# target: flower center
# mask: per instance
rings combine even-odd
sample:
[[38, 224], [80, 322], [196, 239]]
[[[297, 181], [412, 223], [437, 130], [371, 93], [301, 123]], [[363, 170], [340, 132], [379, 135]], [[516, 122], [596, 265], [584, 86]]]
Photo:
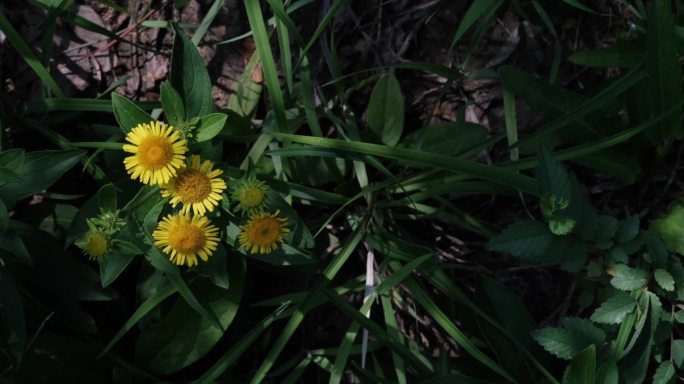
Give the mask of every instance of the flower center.
[[255, 207], [261, 204], [264, 198], [264, 192], [260, 187], [246, 187], [242, 194], [242, 201], [241, 201], [243, 205], [250, 208]]
[[86, 245], [86, 249], [87, 253], [93, 257], [99, 257], [105, 254], [107, 250], [108, 244], [107, 240], [105, 236], [98, 232], [91, 235], [88, 239]]
[[168, 242], [171, 247], [181, 254], [191, 254], [195, 253], [204, 247], [206, 240], [204, 232], [199, 228], [190, 224], [179, 224], [169, 229]]
[[183, 203], [197, 203], [202, 201], [209, 196], [212, 190], [210, 178], [203, 172], [199, 170], [189, 168], [179, 172], [176, 182], [176, 190], [180, 198]]
[[265, 217], [254, 223], [254, 228], [252, 234], [253, 234], [254, 242], [258, 244], [267, 244], [276, 242], [280, 238], [282, 225], [278, 220], [269, 217]]
[[172, 160], [173, 154], [172, 147], [167, 138], [154, 135], [156, 136], [149, 136], [142, 140], [138, 147], [137, 156], [139, 163], [144, 167], [148, 169], [155, 170], [162, 168], [168, 164]]

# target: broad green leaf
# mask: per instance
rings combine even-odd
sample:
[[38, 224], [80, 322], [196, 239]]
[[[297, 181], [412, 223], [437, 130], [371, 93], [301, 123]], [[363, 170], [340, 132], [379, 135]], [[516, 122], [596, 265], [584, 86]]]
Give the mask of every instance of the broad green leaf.
[[63, 174], [74, 166], [83, 156], [85, 152], [78, 150], [68, 150], [66, 151], [37, 151], [28, 153], [25, 159], [25, 163], [19, 174], [22, 179], [20, 183], [11, 183], [0, 186], [0, 197], [9, 208], [13, 207], [18, 200], [31, 196], [42, 191], [50, 186], [58, 180]]
[[595, 326], [590, 320], [576, 317], [565, 317], [563, 320], [563, 324], [567, 330], [575, 332], [585, 337], [598, 347], [602, 345], [605, 340], [606, 336], [605, 332], [600, 327]]
[[638, 215], [632, 215], [619, 222], [618, 228], [615, 237], [615, 241], [620, 244], [630, 241], [636, 237], [639, 232], [640, 222]]
[[400, 140], [404, 127], [404, 98], [398, 81], [394, 75], [390, 73], [385, 75], [377, 82], [371, 94], [368, 106], [368, 124], [370, 128], [380, 139], [385, 144], [389, 146], [395, 146]]
[[537, 260], [545, 254], [552, 242], [553, 236], [545, 224], [537, 221], [525, 220], [511, 225], [503, 232], [490, 240], [487, 244], [486, 249], [506, 253], [523, 260]]
[[613, 277], [611, 280], [611, 285], [620, 290], [629, 291], [642, 288], [644, 287], [648, 278], [648, 273], [644, 270], [636, 268], [631, 268], [628, 266], [623, 264], [619, 264], [611, 267], [613, 273]]
[[421, 149], [421, 150], [449, 156], [455, 156], [485, 141], [487, 134], [486, 130], [482, 125], [466, 122], [462, 124], [454, 123], [431, 125], [417, 130], [406, 136], [397, 146], [403, 148]]
[[220, 113], [211, 113], [200, 118], [199, 125], [195, 129], [193, 133], [195, 137], [197, 142], [201, 142], [212, 139], [221, 132], [226, 124], [227, 119], [227, 115]]
[[117, 208], [117, 191], [116, 187], [112, 184], [107, 184], [100, 188], [96, 196], [97, 196], [98, 204], [100, 209], [105, 212], [114, 212]]
[[541, 193], [550, 193], [552, 197], [559, 201], [565, 201], [569, 205], [573, 204], [572, 197], [572, 182], [570, 176], [564, 168], [552, 155], [548, 149], [542, 148], [539, 157], [535, 174], [540, 188]]
[[653, 377], [652, 384], [671, 384], [675, 382], [675, 369], [671, 361], [663, 361], [658, 367], [655, 372]]
[[[657, 115], [674, 106], [682, 99], [681, 80], [681, 71], [678, 58], [676, 41], [673, 37], [674, 25], [674, 18], [672, 12], [670, 0], [654, 0], [651, 6], [648, 18], [647, 49], [646, 54], [646, 70], [648, 74], [648, 81], [650, 108], [653, 115]], [[650, 137], [660, 142], [668, 140], [672, 135], [680, 140], [684, 135], [684, 130], [681, 123], [681, 113], [672, 115], [647, 132], [650, 133]]]
[[149, 123], [153, 120], [149, 115], [129, 99], [116, 93], [111, 93], [111, 99], [114, 115], [119, 125], [125, 134], [127, 133], [140, 124]]
[[185, 106], [185, 115], [186, 119], [190, 119], [194, 117], [202, 117], [212, 112], [213, 108], [213, 103], [210, 79], [204, 62], [197, 49], [184, 32], [174, 23], [175, 38], [172, 53], [170, 75], [170, 82], [173, 87], [179, 94]]
[[576, 222], [574, 219], [567, 217], [562, 217], [560, 218], [551, 218], [548, 223], [549, 230], [556, 235], [563, 236], [571, 233], [575, 226]]
[[675, 365], [679, 369], [684, 369], [684, 340], [680, 339], [672, 341], [671, 347], [672, 355], [672, 359]]
[[615, 67], [632, 68], [641, 64], [646, 59], [645, 51], [645, 47], [643, 43], [635, 41], [617, 43], [609, 47], [582, 51], [572, 54], [568, 59], [576, 64], [591, 67]]
[[224, 245], [220, 244], [213, 255], [209, 258], [207, 262], [200, 263], [197, 269], [198, 274], [208, 278], [218, 287], [224, 289], [230, 289], [230, 280], [228, 268], [228, 258], [236, 258], [241, 257], [234, 251], [229, 257]]
[[577, 355], [571, 362], [566, 373], [564, 382], [567, 384], [594, 384], [596, 377], [596, 346], [591, 345]]
[[22, 300], [16, 287], [7, 270], [0, 270], [0, 320], [4, 326], [0, 328], [0, 336], [5, 337], [0, 344], [7, 347], [16, 361], [21, 362], [26, 340], [26, 329], [24, 309], [22, 304]]
[[118, 278], [118, 277], [132, 261], [135, 257], [136, 254], [120, 252], [115, 250], [109, 253], [100, 263], [100, 273], [101, 283], [103, 288], [108, 286]]
[[532, 332], [533, 337], [544, 349], [558, 357], [564, 359], [569, 360], [593, 343], [592, 341], [581, 334], [570, 330], [557, 328], [543, 328]]
[[185, 108], [183, 104], [183, 101], [178, 93], [171, 85], [168, 81], [163, 81], [160, 86], [160, 97], [166, 118], [168, 123], [175, 126], [179, 126], [185, 119]]
[[656, 281], [660, 287], [667, 291], [674, 291], [674, 287], [675, 281], [671, 274], [667, 271], [663, 269], [659, 268], [654, 271], [654, 277]]
[[9, 224], [9, 213], [6, 205], [2, 199], [0, 199], [0, 233], [3, 233], [7, 231]]
[[648, 231], [645, 235], [647, 248], [649, 257], [651, 261], [655, 267], [666, 267], [669, 256], [666, 246], [658, 235], [652, 231]]
[[[159, 323], [147, 326], [142, 332], [138, 340], [136, 350], [136, 360], [141, 364], [158, 373], [169, 374], [177, 371], [196, 361], [207, 353], [219, 341], [224, 332], [202, 317], [181, 298]], [[243, 292], [245, 267], [244, 259], [237, 257], [229, 259], [229, 268], [231, 288], [227, 290], [217, 287], [205, 279], [197, 279], [192, 286], [198, 297], [212, 309], [217, 315], [220, 323], [224, 329], [228, 328], [236, 315]]]
[[619, 376], [617, 364], [613, 361], [609, 360], [600, 367], [596, 375], [597, 383], [606, 384], [619, 384]]
[[622, 294], [618, 294], [609, 298], [601, 304], [599, 308], [597, 308], [591, 316], [591, 320], [598, 323], [609, 324], [618, 324], [622, 322], [627, 314], [632, 312], [636, 306], [636, 301], [628, 294], [624, 293]]
[[684, 206], [679, 202], [675, 202], [670, 208], [665, 217], [651, 221], [650, 225], [650, 229], [654, 231], [662, 239], [669, 250], [674, 251], [684, 256]]

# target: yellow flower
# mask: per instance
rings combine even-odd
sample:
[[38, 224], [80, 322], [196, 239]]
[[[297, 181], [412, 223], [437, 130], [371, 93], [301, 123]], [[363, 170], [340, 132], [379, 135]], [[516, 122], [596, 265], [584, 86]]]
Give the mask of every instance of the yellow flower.
[[263, 211], [267, 209], [270, 202], [269, 193], [270, 195], [270, 188], [263, 182], [251, 177], [252, 178], [241, 179], [236, 185], [231, 197], [238, 202], [236, 209], [246, 215], [250, 216]]
[[186, 141], [181, 139], [178, 132], [172, 127], [158, 121], [138, 125], [127, 134], [126, 141], [133, 144], [124, 144], [123, 151], [135, 154], [124, 159], [125, 168], [134, 180], [139, 178], [142, 183], [151, 185], [167, 183], [183, 165], [184, 155], [187, 151]]
[[258, 213], [251, 217], [247, 223], [241, 227], [241, 232], [239, 236], [240, 243], [252, 254], [258, 253], [265, 254], [270, 253], [277, 249], [278, 243], [283, 241], [283, 236], [290, 232], [287, 226], [287, 219], [279, 216], [280, 212], [278, 209], [275, 213], [270, 213], [264, 212]]
[[188, 167], [178, 170], [177, 175], [170, 180], [167, 184], [162, 185], [162, 197], [172, 197], [170, 202], [174, 208], [180, 203], [184, 204], [181, 212], [185, 213], [189, 213], [191, 208], [195, 215], [204, 215], [208, 210], [210, 213], [222, 198], [222, 193], [226, 188], [226, 182], [218, 177], [223, 172], [218, 169], [212, 170], [213, 166], [212, 162], [208, 160], [200, 163], [200, 156], [196, 155], [192, 155], [188, 160]]
[[100, 259], [107, 253], [110, 248], [110, 242], [108, 237], [102, 232], [95, 230], [89, 231], [84, 240], [76, 242], [76, 245], [80, 247], [84, 252], [84, 253], [88, 255], [90, 260]]
[[207, 261], [209, 256], [216, 250], [219, 241], [218, 232], [218, 228], [211, 224], [209, 220], [206, 216], [192, 216], [182, 213], [177, 215], [169, 215], [162, 220], [152, 235], [155, 241], [154, 244], [170, 256], [170, 261], [178, 265], [182, 265], [193, 266], [198, 264], [197, 256], [204, 261]]

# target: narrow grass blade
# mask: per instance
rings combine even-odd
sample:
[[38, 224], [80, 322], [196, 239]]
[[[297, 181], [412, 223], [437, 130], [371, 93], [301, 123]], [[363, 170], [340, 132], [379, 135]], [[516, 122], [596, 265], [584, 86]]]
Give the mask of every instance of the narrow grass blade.
[[0, 28], [5, 34], [7, 39], [27, 63], [53, 94], [59, 97], [64, 97], [65, 95], [47, 70], [19, 34], [9, 22], [3, 13], [0, 13]]
[[215, 0], [210, 8], [196, 29], [194, 34], [191, 40], [193, 44], [197, 46], [203, 37], [224, 4], [225, 0]]
[[519, 150], [516, 145], [518, 141], [518, 133], [516, 111], [516, 105], [515, 96], [510, 92], [504, 88], [503, 93], [504, 112], [506, 131], [511, 161], [517, 161], [519, 158]]
[[[472, 177], [479, 178], [515, 188], [527, 193], [535, 195], [539, 193], [536, 182], [533, 178], [511, 172], [507, 170], [474, 162], [427, 152], [401, 148], [395, 148], [374, 144], [355, 142], [351, 142], [333, 139], [321, 138], [272, 132], [271, 134], [277, 138], [289, 140], [293, 142], [309, 145], [318, 148], [326, 148], [370, 155], [387, 158], [404, 162], [440, 168], [452, 172], [458, 172], [466, 174]], [[289, 148], [278, 151], [278, 155], [284, 155], [287, 151], [291, 154], [298, 152], [302, 148]]]
[[145, 316], [160, 304], [168, 297], [177, 292], [177, 288], [172, 284], [168, 284], [155, 292], [155, 294], [150, 297], [141, 304], [134, 312], [100, 353], [97, 358], [101, 358], [108, 353], [115, 344], [130, 330]]
[[452, 41], [450, 49], [452, 49], [455, 45], [463, 36], [476, 22], [483, 14], [495, 12], [503, 3], [503, 0], [475, 0], [463, 16]]
[[[380, 298], [383, 310], [384, 321], [389, 335], [397, 339], [399, 343], [404, 344], [404, 337], [400, 330], [396, 319], [396, 315], [390, 298], [386, 296], [381, 296]], [[394, 368], [398, 384], [407, 384], [405, 363], [401, 356], [394, 352], [392, 352], [392, 357], [394, 364]]]
[[245, 7], [251, 28], [254, 34], [254, 38], [258, 53], [261, 60], [265, 80], [269, 93], [274, 112], [279, 129], [286, 129], [287, 125], [284, 102], [277, 71], [272, 51], [270, 45], [270, 41], [265, 26], [260, 5], [258, 0], [245, 0]]
[[367, 223], [370, 218], [370, 212], [367, 213], [350, 236], [343, 246], [340, 251], [330, 263], [323, 272], [323, 276], [319, 279], [315, 286], [310, 292], [306, 299], [296, 310], [273, 345], [250, 381], [250, 384], [256, 384], [262, 382], [287, 343], [299, 326], [304, 318], [307, 312], [312, 308], [312, 304], [320, 293], [336, 275], [351, 255], [357, 248], [364, 236]]
[[[79, 98], [47, 98], [36, 102], [28, 103], [26, 109], [26, 113], [44, 113], [56, 111], [100, 112], [113, 113], [112, 101], [108, 100], [89, 99]], [[161, 107], [160, 102], [134, 102], [130, 101], [143, 110], [149, 111]]]

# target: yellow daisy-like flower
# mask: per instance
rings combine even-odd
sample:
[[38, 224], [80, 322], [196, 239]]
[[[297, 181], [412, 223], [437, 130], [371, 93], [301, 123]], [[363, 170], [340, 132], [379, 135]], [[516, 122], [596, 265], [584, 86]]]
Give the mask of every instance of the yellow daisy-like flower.
[[197, 256], [204, 261], [207, 261], [209, 256], [216, 250], [219, 242], [218, 232], [218, 228], [211, 224], [209, 220], [206, 216], [192, 216], [182, 213], [177, 215], [169, 215], [160, 222], [152, 235], [155, 241], [154, 244], [170, 256], [170, 261], [178, 265], [182, 265], [193, 266], [198, 264]]
[[151, 185], [167, 183], [176, 173], [178, 169], [184, 166], [185, 153], [187, 152], [186, 140], [182, 140], [178, 132], [172, 127], [158, 121], [138, 125], [127, 134], [125, 140], [131, 143], [123, 146], [125, 152], [134, 153], [124, 159], [125, 168], [134, 180], [139, 178], [142, 183]]
[[170, 202], [174, 208], [180, 203], [184, 204], [181, 212], [185, 213], [189, 213], [191, 208], [195, 215], [203, 215], [208, 211], [212, 211], [222, 198], [222, 193], [227, 187], [225, 181], [218, 177], [222, 174], [222, 170], [216, 169], [212, 170], [214, 164], [208, 160], [200, 163], [200, 156], [196, 155], [192, 155], [188, 160], [188, 164], [186, 168], [178, 170], [177, 175], [170, 180], [167, 184], [162, 185], [162, 197], [172, 197]]
[[239, 241], [249, 252], [253, 254], [257, 253], [266, 254], [270, 253], [277, 249], [278, 243], [283, 241], [283, 237], [290, 231], [287, 227], [287, 219], [279, 216], [280, 212], [278, 209], [275, 213], [262, 212], [258, 213], [251, 217], [247, 223], [241, 227], [241, 232], [239, 236]]
[[76, 245], [80, 247], [84, 252], [84, 253], [88, 255], [90, 260], [100, 260], [109, 250], [111, 245], [108, 236], [102, 232], [90, 230], [86, 236], [84, 240], [76, 242]]
[[251, 216], [267, 209], [270, 202], [269, 198], [270, 188], [263, 182], [252, 177], [250, 178], [243, 179], [236, 183], [235, 189], [231, 195], [234, 200], [238, 202], [236, 209], [246, 215]]

